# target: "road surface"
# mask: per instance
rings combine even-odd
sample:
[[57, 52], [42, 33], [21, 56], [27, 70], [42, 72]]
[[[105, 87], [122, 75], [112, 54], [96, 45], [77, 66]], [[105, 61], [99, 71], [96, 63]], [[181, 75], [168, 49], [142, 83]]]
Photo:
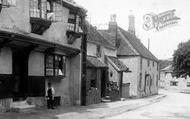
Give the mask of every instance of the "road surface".
[[172, 91], [161, 91], [166, 94], [167, 94], [167, 97], [166, 97], [159, 102], [143, 107], [136, 110], [131, 111], [124, 113], [121, 114], [113, 117], [105, 118], [108, 119], [190, 119], [190, 94], [181, 93]]

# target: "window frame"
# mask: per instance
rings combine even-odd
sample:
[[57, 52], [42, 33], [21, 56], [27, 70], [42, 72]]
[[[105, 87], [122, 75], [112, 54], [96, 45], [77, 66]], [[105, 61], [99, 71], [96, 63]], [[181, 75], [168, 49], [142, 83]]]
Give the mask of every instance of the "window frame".
[[69, 12], [71, 13], [69, 13], [68, 22], [67, 29], [68, 31], [72, 31], [78, 33], [82, 32], [81, 29], [81, 24], [82, 20], [81, 16], [80, 16], [76, 13]]
[[4, 7], [11, 7], [9, 6], [14, 7], [16, 7], [17, 3], [17, 1], [15, 0], [2, 0], [4, 1], [0, 0], [0, 4]]
[[[44, 61], [44, 66], [45, 64], [44, 71], [44, 75], [47, 77], [66, 77], [66, 63], [67, 57], [63, 55], [53, 54], [45, 54]], [[53, 62], [52, 66], [54, 67], [52, 67], [53, 73], [52, 75], [48, 75], [47, 72], [47, 67], [48, 69], [47, 64], [48, 56], [52, 56], [53, 57], [53, 61], [51, 62]], [[60, 58], [61, 58], [62, 67], [64, 67], [61, 69], [65, 71], [62, 71], [63, 75], [59, 75], [59, 73], [58, 73], [60, 69], [59, 70], [59, 65], [57, 68], [56, 65], [56, 61], [55, 57]], [[56, 69], [58, 71], [56, 75]]]
[[170, 86], [178, 86], [178, 81], [170, 81]]
[[[61, 3], [49, 0], [30, 0], [29, 13], [30, 17], [38, 18], [43, 19], [49, 21], [55, 22], [59, 22], [63, 21], [63, 10], [62, 1]], [[49, 6], [49, 10], [48, 8]]]
[[185, 86], [190, 87], [190, 82], [187, 82], [187, 85]]

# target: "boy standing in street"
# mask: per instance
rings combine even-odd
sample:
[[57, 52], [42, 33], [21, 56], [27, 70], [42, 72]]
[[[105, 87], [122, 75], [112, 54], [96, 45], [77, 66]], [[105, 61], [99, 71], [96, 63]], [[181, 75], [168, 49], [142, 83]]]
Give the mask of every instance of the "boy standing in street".
[[55, 91], [53, 87], [52, 88], [51, 83], [48, 83], [48, 87], [46, 93], [47, 91], [46, 95], [47, 93], [46, 97], [47, 95], [47, 108], [50, 109], [54, 109], [54, 97]]

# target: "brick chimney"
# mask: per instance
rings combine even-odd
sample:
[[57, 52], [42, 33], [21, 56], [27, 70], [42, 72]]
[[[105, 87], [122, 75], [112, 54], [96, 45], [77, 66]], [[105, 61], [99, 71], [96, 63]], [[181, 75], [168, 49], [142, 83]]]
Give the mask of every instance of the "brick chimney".
[[133, 14], [132, 15], [132, 11], [130, 11], [130, 15], [128, 16], [129, 24], [128, 28], [128, 32], [130, 32], [130, 33], [135, 35], [135, 18]]
[[113, 45], [116, 46], [117, 32], [117, 25], [116, 18], [116, 14], [111, 14], [108, 28], [109, 33], [112, 35], [112, 39], [110, 39]]
[[110, 33], [116, 33], [117, 28], [116, 15], [117, 14], [113, 14], [110, 16], [109, 27], [108, 29]]

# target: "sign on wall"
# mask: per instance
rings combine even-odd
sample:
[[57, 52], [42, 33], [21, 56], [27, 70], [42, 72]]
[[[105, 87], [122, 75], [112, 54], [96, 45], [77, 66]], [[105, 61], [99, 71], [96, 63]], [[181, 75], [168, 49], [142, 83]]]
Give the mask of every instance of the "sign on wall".
[[179, 17], [175, 16], [175, 12], [176, 10], [174, 9], [172, 10], [168, 10], [170, 11], [163, 12], [159, 14], [156, 14], [152, 13], [144, 15], [143, 20], [144, 18], [145, 23], [143, 25], [143, 29], [147, 31], [155, 28], [158, 31], [164, 28], [172, 25], [177, 24], [180, 19]]

